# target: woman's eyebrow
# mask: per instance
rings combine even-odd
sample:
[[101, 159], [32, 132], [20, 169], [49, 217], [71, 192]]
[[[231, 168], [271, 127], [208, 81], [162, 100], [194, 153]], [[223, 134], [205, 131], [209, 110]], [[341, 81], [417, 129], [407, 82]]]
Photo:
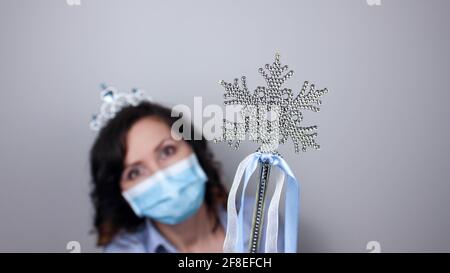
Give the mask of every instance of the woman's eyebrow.
[[140, 160], [137, 161], [132, 163], [126, 164], [125, 163], [124, 170], [125, 170], [130, 167], [139, 165], [143, 162]]
[[[154, 152], [156, 152], [162, 148], [162, 146], [164, 143], [165, 142], [173, 139], [170, 137], [168, 137], [160, 141], [160, 143], [154, 148]], [[127, 164], [126, 163], [124, 169], [126, 169], [132, 166], [135, 166], [143, 163], [143, 161], [141, 160], [137, 160], [137, 161]]]

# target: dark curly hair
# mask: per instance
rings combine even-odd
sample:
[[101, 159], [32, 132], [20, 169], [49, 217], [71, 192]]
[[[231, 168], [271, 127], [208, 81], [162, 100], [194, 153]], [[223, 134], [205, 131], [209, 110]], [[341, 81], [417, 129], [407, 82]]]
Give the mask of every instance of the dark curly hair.
[[[133, 232], [145, 221], [141, 218], [137, 217], [121, 194], [120, 181], [124, 166], [124, 160], [126, 153], [126, 135], [130, 128], [139, 120], [146, 117], [157, 117], [170, 127], [180, 117], [171, 117], [171, 110], [155, 103], [147, 102], [142, 102], [138, 105], [125, 107], [101, 129], [90, 151], [90, 168], [93, 187], [91, 194], [91, 198], [95, 209], [94, 224], [97, 235], [97, 245], [104, 246], [111, 242], [116, 234], [122, 230]], [[206, 185], [205, 201], [209, 212], [215, 216], [216, 222], [216, 228], [219, 223], [218, 218], [218, 206], [226, 207], [227, 192], [221, 181], [219, 164], [215, 161], [204, 137], [200, 140], [195, 140], [192, 136], [190, 140], [184, 140], [191, 146], [208, 178]], [[194, 130], [192, 125], [191, 131], [193, 137]]]

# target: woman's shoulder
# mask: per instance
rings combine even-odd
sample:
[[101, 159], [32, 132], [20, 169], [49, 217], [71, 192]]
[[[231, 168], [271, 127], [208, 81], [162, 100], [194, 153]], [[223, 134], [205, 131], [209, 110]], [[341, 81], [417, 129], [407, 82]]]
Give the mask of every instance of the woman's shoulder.
[[118, 253], [116, 252], [124, 253], [128, 252], [133, 253], [146, 252], [145, 238], [145, 225], [140, 225], [136, 230], [132, 231], [121, 230], [116, 234], [111, 242], [104, 247], [103, 251], [107, 253]]

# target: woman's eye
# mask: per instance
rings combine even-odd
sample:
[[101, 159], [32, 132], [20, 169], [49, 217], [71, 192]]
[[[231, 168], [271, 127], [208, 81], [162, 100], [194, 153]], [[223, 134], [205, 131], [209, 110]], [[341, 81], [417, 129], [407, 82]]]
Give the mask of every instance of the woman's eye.
[[133, 169], [128, 172], [127, 179], [130, 180], [134, 180], [138, 177], [139, 177], [141, 173], [139, 169], [138, 168], [134, 168], [136, 169]]
[[169, 146], [164, 147], [161, 151], [161, 159], [165, 159], [173, 155], [176, 151], [176, 147], [171, 145]]

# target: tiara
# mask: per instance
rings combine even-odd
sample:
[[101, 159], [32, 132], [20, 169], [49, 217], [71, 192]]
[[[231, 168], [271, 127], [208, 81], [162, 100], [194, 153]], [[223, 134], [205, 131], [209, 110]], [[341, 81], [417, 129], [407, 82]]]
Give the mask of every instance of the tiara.
[[90, 124], [90, 128], [94, 131], [98, 131], [105, 126], [108, 121], [116, 116], [117, 113], [125, 107], [130, 106], [136, 106], [140, 103], [144, 101], [152, 101], [151, 97], [147, 96], [143, 90], [135, 88], [130, 91], [132, 92], [120, 92], [114, 87], [101, 84], [101, 91], [100, 95], [102, 102], [100, 109], [100, 113], [93, 115]]

